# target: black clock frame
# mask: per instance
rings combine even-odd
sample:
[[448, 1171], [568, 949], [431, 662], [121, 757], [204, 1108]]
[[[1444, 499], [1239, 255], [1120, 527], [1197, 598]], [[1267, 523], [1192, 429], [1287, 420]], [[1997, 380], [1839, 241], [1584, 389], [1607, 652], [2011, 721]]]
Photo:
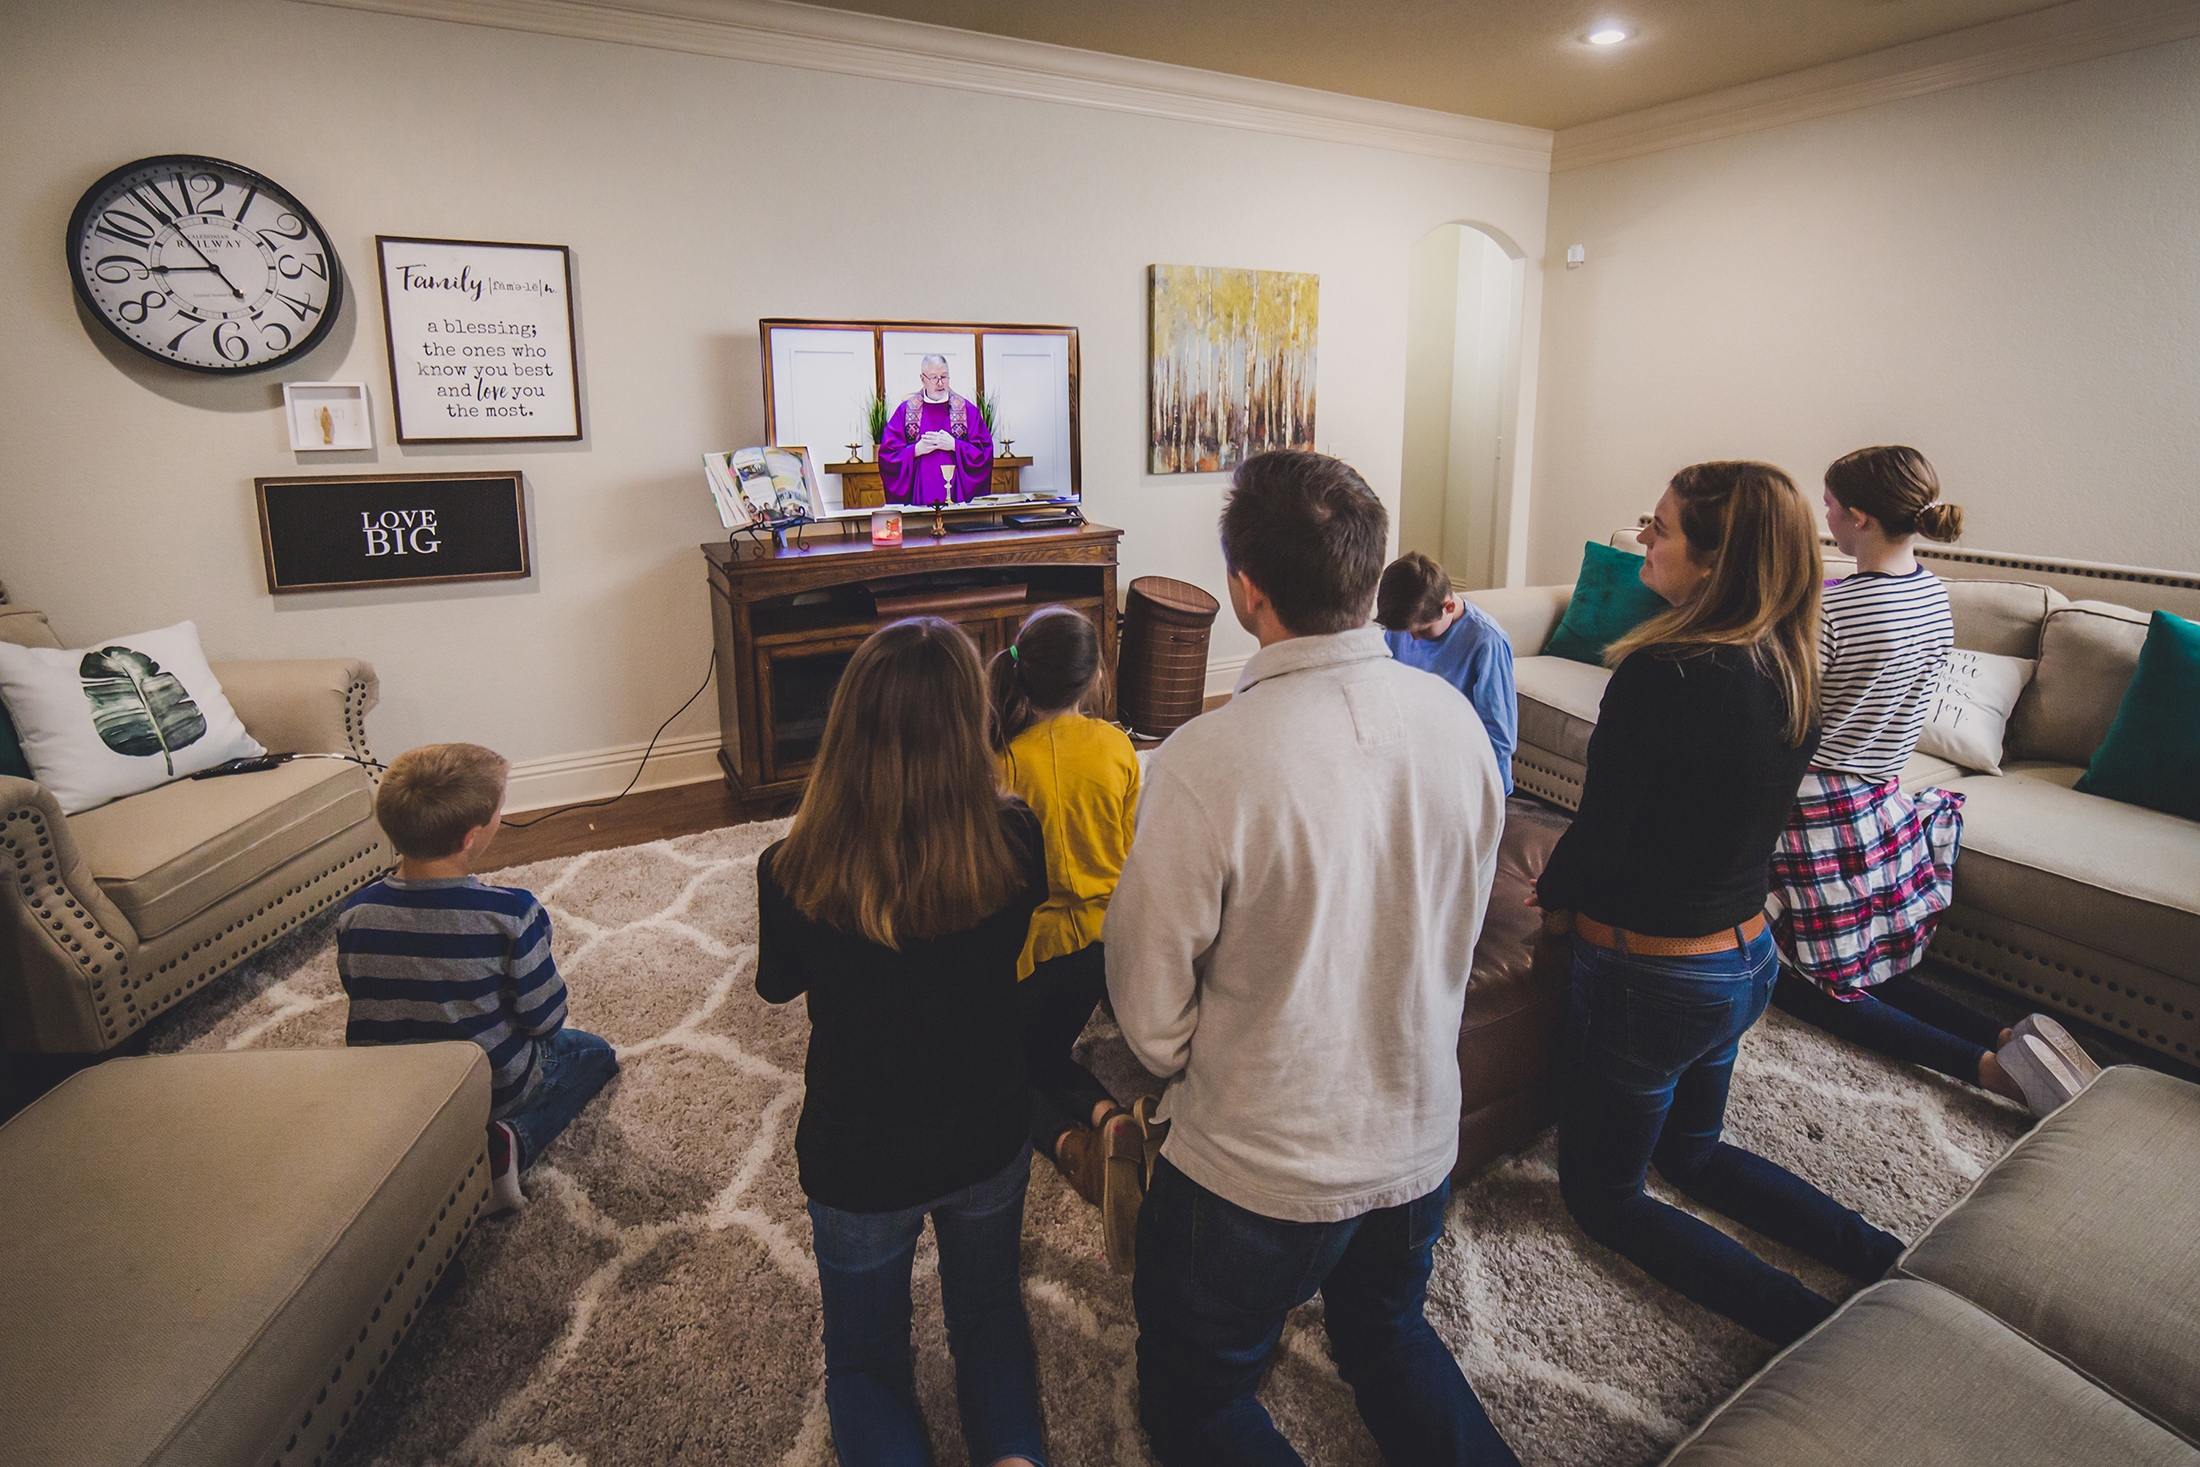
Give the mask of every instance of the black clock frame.
[[[149, 358], [172, 368], [223, 378], [241, 376], [286, 365], [315, 349], [333, 326], [343, 302], [344, 271], [333, 241], [303, 203], [286, 187], [254, 169], [204, 154], [153, 155], [121, 165], [103, 176], [86, 190], [72, 213], [65, 239], [73, 291], [90, 315], [119, 340]], [[83, 276], [81, 241], [95, 203], [117, 179], [139, 170], [166, 165], [201, 171], [208, 165], [226, 170], [288, 202], [303, 224], [324, 246], [330, 263], [329, 294], [319, 322], [281, 354], [261, 363], [219, 367], [179, 361], [129, 336], [104, 313]]]

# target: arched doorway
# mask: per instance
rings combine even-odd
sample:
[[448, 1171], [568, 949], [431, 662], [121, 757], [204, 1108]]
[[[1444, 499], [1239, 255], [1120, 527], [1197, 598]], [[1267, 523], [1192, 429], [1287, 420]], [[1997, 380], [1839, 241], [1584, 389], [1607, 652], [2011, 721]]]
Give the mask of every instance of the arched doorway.
[[1494, 232], [1468, 223], [1448, 223], [1417, 240], [1410, 252], [1404, 442], [1401, 473], [1400, 550], [1420, 550], [1441, 562], [1461, 589], [1477, 589], [1506, 584], [1514, 560], [1514, 440], [1517, 435], [1521, 335], [1526, 263], [1516, 248]]

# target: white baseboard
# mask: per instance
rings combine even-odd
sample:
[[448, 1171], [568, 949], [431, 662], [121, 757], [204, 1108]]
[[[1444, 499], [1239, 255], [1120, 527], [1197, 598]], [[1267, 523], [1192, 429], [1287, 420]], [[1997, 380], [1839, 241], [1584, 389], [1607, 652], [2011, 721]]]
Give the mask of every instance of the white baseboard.
[[[508, 774], [506, 812], [514, 813], [616, 796], [634, 776], [647, 744], [637, 743], [577, 753], [514, 761]], [[721, 742], [716, 730], [659, 741], [633, 789], [642, 791], [703, 782], [723, 777], [716, 756]]]
[[1245, 665], [1250, 659], [1250, 654], [1222, 659], [1209, 659], [1204, 693], [1206, 697], [1215, 697], [1232, 693]]

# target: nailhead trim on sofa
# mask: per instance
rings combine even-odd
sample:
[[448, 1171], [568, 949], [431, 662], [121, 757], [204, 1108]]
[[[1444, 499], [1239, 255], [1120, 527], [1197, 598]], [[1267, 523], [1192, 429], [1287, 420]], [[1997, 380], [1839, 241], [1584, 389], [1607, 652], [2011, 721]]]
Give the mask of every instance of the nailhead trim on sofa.
[[[357, 1337], [333, 1362], [326, 1381], [300, 1410], [296, 1428], [258, 1456], [272, 1467], [323, 1467], [359, 1412], [368, 1388], [377, 1381], [480, 1216], [490, 1192], [488, 1160], [485, 1148], [417, 1241], [413, 1252], [357, 1330]], [[437, 1234], [474, 1178], [470, 1211], [446, 1235], [444, 1248], [425, 1276], [417, 1272]], [[412, 1299], [379, 1345], [369, 1337], [378, 1334], [385, 1307], [394, 1311], [408, 1276], [416, 1278]], [[376, 1352], [361, 1374], [354, 1358], [363, 1349]], [[342, 1388], [348, 1366], [352, 1368], [353, 1387], [347, 1404]]]
[[[2091, 972], [1997, 936], [1964, 919], [1969, 915], [1960, 905], [1943, 914], [1930, 955], [2004, 987], [2060, 1007], [2100, 1027], [2128, 1034], [2152, 1047], [2191, 1063], [2200, 1053], [2200, 1000], [2175, 1000], [2143, 992], [2129, 982]], [[1946, 935], [1959, 939], [1954, 944], [1943, 941]]]

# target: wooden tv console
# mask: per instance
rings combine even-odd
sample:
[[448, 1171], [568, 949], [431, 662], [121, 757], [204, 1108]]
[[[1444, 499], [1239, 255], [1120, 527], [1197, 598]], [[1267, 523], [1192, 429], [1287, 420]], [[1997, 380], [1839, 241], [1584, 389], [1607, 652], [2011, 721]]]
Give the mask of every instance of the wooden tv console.
[[719, 759], [728, 787], [758, 817], [789, 805], [804, 789], [834, 688], [855, 648], [877, 627], [905, 615], [934, 614], [955, 622], [971, 635], [985, 658], [1009, 643], [1024, 617], [1042, 605], [1067, 605], [1095, 621], [1114, 686], [1119, 530], [1090, 523], [1068, 528], [981, 530], [932, 536], [914, 515], [905, 522], [905, 544], [883, 548], [833, 535], [829, 527], [811, 527], [807, 543], [734, 547], [724, 542], [703, 544], [711, 601], [721, 733]]

